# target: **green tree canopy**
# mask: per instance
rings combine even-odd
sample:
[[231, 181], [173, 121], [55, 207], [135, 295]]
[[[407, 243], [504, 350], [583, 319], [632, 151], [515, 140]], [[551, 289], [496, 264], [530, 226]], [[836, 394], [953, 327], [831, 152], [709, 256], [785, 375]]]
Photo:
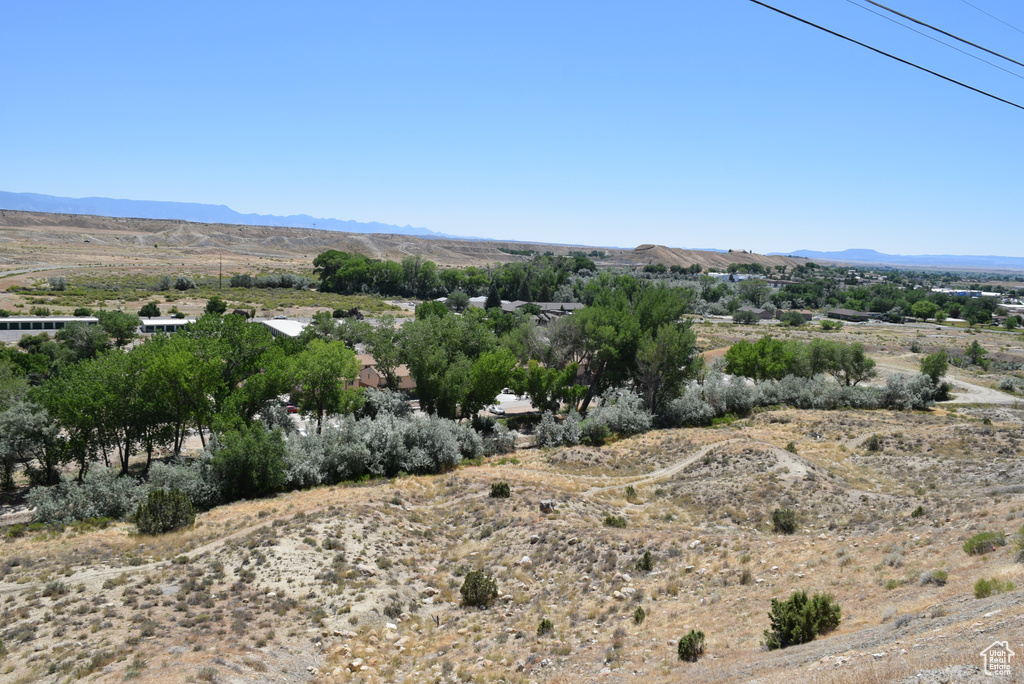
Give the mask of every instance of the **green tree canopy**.
[[141, 307], [138, 313], [139, 317], [160, 317], [161, 312], [157, 301], [150, 301]]
[[931, 379], [933, 385], [937, 385], [942, 377], [946, 374], [948, 367], [948, 356], [945, 350], [940, 350], [921, 359], [920, 366], [921, 373], [927, 376]]
[[95, 312], [102, 329], [113, 339], [116, 346], [120, 348], [137, 337], [137, 332], [142, 323], [139, 316], [119, 311], [99, 311]]
[[296, 388], [294, 394], [302, 410], [314, 413], [317, 418], [317, 433], [321, 433], [324, 416], [339, 412], [345, 398], [346, 384], [354, 383], [359, 369], [354, 352], [341, 342], [337, 341], [329, 342], [317, 339], [310, 342], [305, 349], [294, 357], [294, 366], [292, 374]]

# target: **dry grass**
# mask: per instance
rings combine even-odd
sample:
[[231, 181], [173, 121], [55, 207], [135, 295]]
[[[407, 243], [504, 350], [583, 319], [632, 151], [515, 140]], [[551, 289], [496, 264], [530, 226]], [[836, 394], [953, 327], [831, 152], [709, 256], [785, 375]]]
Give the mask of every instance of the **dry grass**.
[[[119, 682], [140, 658], [147, 666], [131, 670], [139, 681], [176, 681], [203, 676], [273, 682], [274, 673], [341, 681], [546, 681], [582, 681], [608, 670], [609, 681], [782, 681], [798, 671], [800, 682], [891, 681], [923, 669], [981, 663], [973, 654], [992, 641], [1018, 634], [1024, 615], [1017, 592], [976, 601], [971, 590], [979, 576], [1024, 583], [1011, 546], [984, 556], [965, 556], [962, 541], [981, 530], [1016, 531], [1024, 500], [1001, 483], [1020, 482], [1020, 425], [949, 414], [787, 411], [760, 413], [723, 429], [662, 431], [627, 439], [598, 450], [521, 450], [517, 465], [482, 465], [432, 477], [411, 477], [380, 484], [323, 488], [220, 508], [200, 516], [196, 529], [159, 538], [135, 538], [125, 524], [101, 530], [6, 540], [2, 548], [6, 564], [0, 584], [8, 656], [0, 666], [14, 682], [75, 669], [106, 648], [111, 660], [89, 676]], [[838, 632], [804, 646], [766, 654], [760, 646], [770, 600], [800, 589], [832, 592], [844, 609]], [[462, 577], [475, 568], [495, 575], [502, 598], [485, 612], [458, 606]], [[675, 659], [675, 641], [691, 627], [708, 634], [708, 656], [693, 666]], [[783, 504], [797, 509], [800, 527], [792, 537], [771, 534], [768, 515]], [[919, 575], [937, 568], [949, 573], [946, 585], [918, 584]], [[489, 499], [491, 481], [511, 482], [511, 499]], [[577, 458], [620, 464], [581, 473]], [[646, 549], [655, 559], [651, 573], [633, 567]], [[602, 524], [609, 512], [629, 521], [623, 530]], [[537, 504], [548, 497], [558, 502], [554, 514], [541, 515]], [[860, 440], [878, 433], [881, 448], [870, 452]], [[538, 639], [537, 625], [546, 617], [555, 629]], [[631, 620], [637, 605], [648, 613], [641, 626]], [[64, 594], [46, 590], [53, 581], [68, 587]], [[799, 456], [780, 447], [797, 441]], [[351, 672], [356, 657], [369, 669]], [[919, 504], [926, 515], [910, 517]]]

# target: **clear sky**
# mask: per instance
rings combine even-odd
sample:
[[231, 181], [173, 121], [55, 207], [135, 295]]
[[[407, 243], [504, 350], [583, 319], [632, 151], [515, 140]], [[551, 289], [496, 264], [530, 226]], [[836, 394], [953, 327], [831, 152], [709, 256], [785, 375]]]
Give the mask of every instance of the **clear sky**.
[[[942, 253], [1024, 256], [1024, 113], [818, 31], [745, 0], [617, 2], [408, 2], [52, 1], [6, 0], [0, 16], [0, 191], [224, 204], [242, 213], [297, 214], [418, 226], [459, 235], [630, 247], [641, 243], [777, 251], [858, 247], [903, 254]], [[913, 33], [846, 0], [767, 0], [776, 6], [1024, 105], [1024, 68], [987, 56], [1014, 73], [1006, 73]], [[884, 4], [1024, 62], [1024, 2], [1005, 0], [881, 0]]]

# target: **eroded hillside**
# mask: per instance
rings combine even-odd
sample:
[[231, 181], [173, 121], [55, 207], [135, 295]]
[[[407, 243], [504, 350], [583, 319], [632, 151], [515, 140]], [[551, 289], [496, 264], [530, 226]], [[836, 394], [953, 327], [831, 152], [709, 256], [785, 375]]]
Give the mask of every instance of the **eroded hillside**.
[[[962, 543], [980, 531], [1016, 532], [1024, 512], [1020, 485], [1024, 411], [1005, 408], [907, 414], [881, 411], [763, 411], [720, 428], [655, 431], [598, 448], [521, 449], [512, 458], [465, 466], [447, 474], [317, 489], [221, 507], [201, 515], [194, 529], [157, 538], [133, 536], [130, 524], [59, 532], [15, 528], [0, 547], [5, 681], [167, 681], [479, 682], [892, 681], [926, 670], [980, 677], [978, 652], [993, 641], [1014, 638], [1024, 626], [1023, 593], [1016, 591], [976, 600], [972, 588], [979, 578], [1024, 582], [1013, 542], [981, 556], [965, 555]], [[838, 631], [808, 644], [766, 653], [761, 647], [770, 601], [800, 589], [833, 593], [844, 613]], [[496, 577], [499, 597], [487, 610], [461, 606], [460, 588], [468, 571], [480, 569]], [[691, 627], [707, 633], [707, 656], [694, 665], [676, 659], [676, 640]], [[779, 506], [795, 509], [800, 524], [794, 535], [775, 534], [768, 519]], [[489, 498], [491, 483], [509, 482], [509, 499]], [[654, 567], [645, 573], [635, 565], [649, 549]], [[550, 619], [554, 631], [537, 637], [540, 620]], [[626, 527], [608, 526], [607, 516], [621, 517]], [[553, 512], [540, 512], [543, 500], [554, 501]], [[639, 606], [647, 616], [640, 624], [633, 618]]]

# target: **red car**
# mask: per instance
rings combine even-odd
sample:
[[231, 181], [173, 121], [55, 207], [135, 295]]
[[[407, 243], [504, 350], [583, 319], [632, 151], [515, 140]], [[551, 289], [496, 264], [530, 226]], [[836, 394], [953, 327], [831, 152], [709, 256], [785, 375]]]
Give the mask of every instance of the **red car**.
[[295, 405], [289, 404], [288, 403], [285, 407], [287, 412], [290, 414], [298, 413], [298, 409]]

